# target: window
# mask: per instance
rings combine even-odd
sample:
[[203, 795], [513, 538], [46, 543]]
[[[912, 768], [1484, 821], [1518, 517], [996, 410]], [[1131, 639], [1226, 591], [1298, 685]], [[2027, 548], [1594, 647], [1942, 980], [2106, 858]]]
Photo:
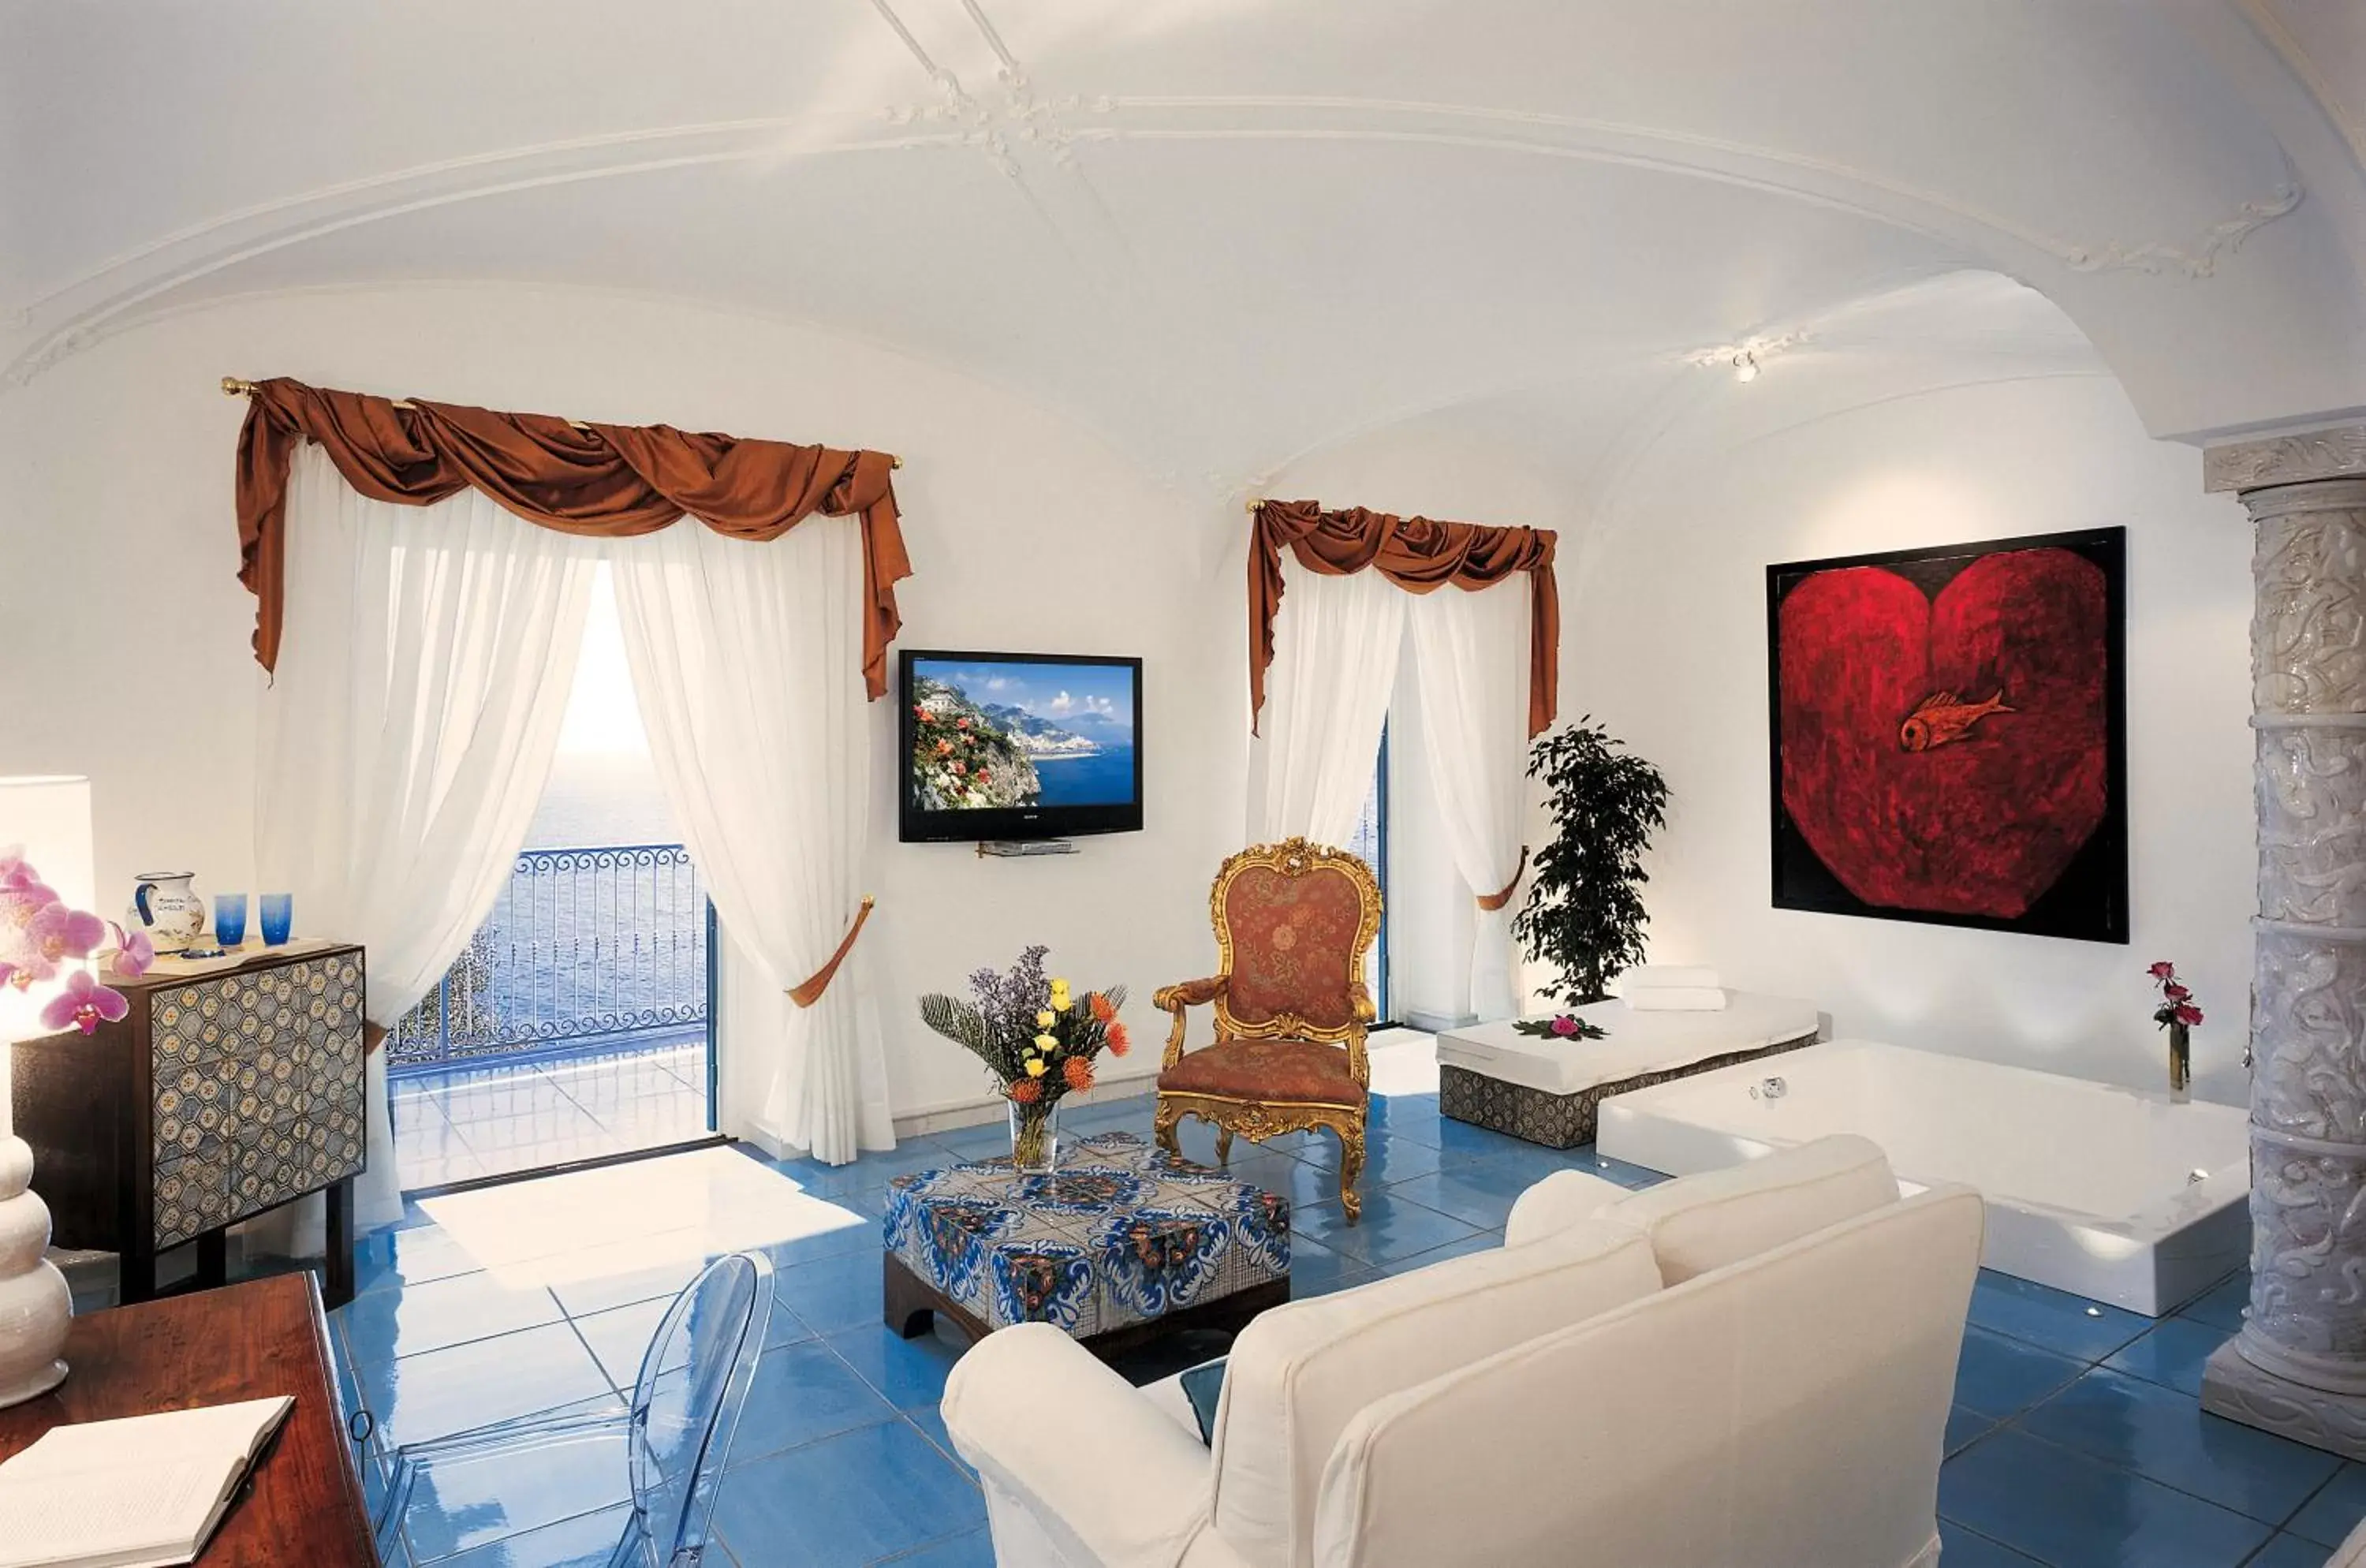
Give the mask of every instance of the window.
[[1368, 979], [1380, 1022], [1391, 1022], [1393, 1016], [1388, 980], [1389, 799], [1390, 740], [1384, 725], [1372, 777], [1356, 828], [1345, 848], [1363, 860], [1373, 870], [1382, 894], [1383, 917], [1369, 964]]

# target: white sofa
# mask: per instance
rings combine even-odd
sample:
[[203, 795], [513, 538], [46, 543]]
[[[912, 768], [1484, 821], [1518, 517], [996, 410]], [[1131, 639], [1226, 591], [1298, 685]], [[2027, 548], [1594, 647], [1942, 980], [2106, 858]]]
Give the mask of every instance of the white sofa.
[[1002, 1568], [1433, 1568], [1451, 1564], [1720, 1568], [1927, 1568], [1938, 1559], [1934, 1496], [1958, 1348], [1981, 1247], [1982, 1206], [1971, 1189], [1942, 1187], [1903, 1200], [1877, 1146], [1843, 1136], [1634, 1194], [1573, 1170], [1539, 1181], [1514, 1207], [1504, 1246], [1262, 1314], [1236, 1339], [1208, 1447], [1173, 1382], [1137, 1391], [1052, 1326], [1030, 1324], [992, 1334], [954, 1368], [941, 1410], [956, 1448], [979, 1470]]

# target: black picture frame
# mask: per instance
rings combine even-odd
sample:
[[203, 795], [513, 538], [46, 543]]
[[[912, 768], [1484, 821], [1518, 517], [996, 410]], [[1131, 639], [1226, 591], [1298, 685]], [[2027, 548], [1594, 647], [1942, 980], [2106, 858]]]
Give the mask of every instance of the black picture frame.
[[[1775, 908], [1997, 931], [2124, 945], [2129, 942], [2125, 653], [2125, 528], [2111, 526], [1774, 564], [1766, 567], [1768, 742], [1772, 900]], [[1785, 736], [1782, 605], [1793, 592], [1817, 573], [1863, 567], [1888, 568], [1933, 598], [1973, 561], [2000, 552], [2038, 549], [2066, 549], [2097, 565], [2104, 581], [2105, 807], [2098, 825], [2053, 882], [2015, 919], [1866, 902], [1851, 890], [1817, 852], [1784, 802]]]
[[[933, 649], [899, 650], [897, 749], [895, 772], [900, 841], [908, 843], [1035, 840], [1142, 830], [1144, 823], [1144, 761], [1146, 748], [1143, 659], [1132, 656]], [[914, 666], [921, 660], [1129, 668], [1132, 675], [1133, 716], [1132, 798], [1130, 803], [926, 811], [914, 805], [910, 771], [915, 728]]]

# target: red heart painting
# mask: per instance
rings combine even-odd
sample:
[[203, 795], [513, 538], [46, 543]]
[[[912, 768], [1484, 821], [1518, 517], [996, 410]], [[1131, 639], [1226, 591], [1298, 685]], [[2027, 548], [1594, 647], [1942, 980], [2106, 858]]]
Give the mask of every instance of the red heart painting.
[[2109, 596], [2103, 570], [2079, 553], [2049, 546], [1979, 555], [1932, 595], [1901, 572], [1875, 564], [1811, 571], [1779, 602], [1780, 797], [1802, 839], [1851, 895], [1876, 908], [2008, 921], [2019, 919], [2051, 888], [2106, 818], [2110, 779]]

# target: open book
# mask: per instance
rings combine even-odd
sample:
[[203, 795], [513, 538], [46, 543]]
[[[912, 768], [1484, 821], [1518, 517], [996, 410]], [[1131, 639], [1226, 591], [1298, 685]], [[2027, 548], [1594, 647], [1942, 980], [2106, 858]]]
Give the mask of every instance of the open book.
[[263, 1449], [291, 1410], [293, 1399], [283, 1396], [221, 1405], [57, 1427], [0, 1466], [0, 1568], [166, 1568], [192, 1562], [208, 1540]]

